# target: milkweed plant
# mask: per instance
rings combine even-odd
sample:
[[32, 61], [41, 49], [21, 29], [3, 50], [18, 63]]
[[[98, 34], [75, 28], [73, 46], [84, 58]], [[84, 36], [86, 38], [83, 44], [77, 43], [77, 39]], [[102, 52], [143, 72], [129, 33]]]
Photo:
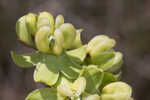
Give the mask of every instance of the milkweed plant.
[[82, 29], [77, 29], [70, 23], [65, 23], [63, 15], [58, 15], [55, 20], [51, 13], [45, 12], [40, 12], [39, 15], [33, 14], [35, 13], [30, 13], [18, 19], [16, 26], [16, 32], [19, 40], [28, 46], [35, 49], [36, 51], [31, 53], [25, 54], [17, 54], [11, 51], [11, 56], [15, 64], [23, 68], [28, 68], [35, 67], [33, 78], [35, 82], [41, 82], [49, 86], [45, 88], [40, 88], [35, 90], [28, 95], [25, 100], [133, 100], [132, 95], [132, 88], [127, 83], [120, 81], [120, 69], [123, 62], [123, 57], [122, 53], [114, 50], [113, 48], [116, 44], [115, 40], [105, 35], [98, 35], [92, 38], [87, 44], [83, 44], [81, 39], [81, 35]]

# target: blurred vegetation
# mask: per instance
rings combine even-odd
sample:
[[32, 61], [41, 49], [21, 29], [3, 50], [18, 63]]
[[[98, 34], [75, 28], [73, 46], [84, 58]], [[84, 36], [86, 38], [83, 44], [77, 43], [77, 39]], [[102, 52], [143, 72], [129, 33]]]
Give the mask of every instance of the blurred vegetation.
[[85, 43], [97, 34], [105, 34], [116, 39], [117, 43], [118, 43], [116, 49], [122, 51], [124, 54], [124, 61], [125, 59], [123, 70], [123, 74], [122, 79], [132, 85], [134, 92], [135, 100], [150, 100], [150, 55], [150, 11], [150, 0], [43, 0], [12, 0], [14, 1], [6, 0], [1, 0], [0, 3], [0, 64], [0, 94], [1, 100], [24, 100], [25, 96], [36, 87], [40, 87], [44, 86], [33, 82], [32, 76], [33, 70], [29, 69], [22, 69], [17, 67], [12, 61], [10, 54], [10, 50], [14, 50], [19, 53], [25, 52], [32, 51], [32, 50], [28, 48], [21, 45], [17, 40], [15, 30], [15, 24], [17, 19], [23, 15], [29, 12], [33, 12], [37, 13], [44, 10], [51, 12], [55, 16], [58, 14], [63, 14], [66, 20], [72, 23], [79, 28], [83, 28], [84, 30], [82, 37]]

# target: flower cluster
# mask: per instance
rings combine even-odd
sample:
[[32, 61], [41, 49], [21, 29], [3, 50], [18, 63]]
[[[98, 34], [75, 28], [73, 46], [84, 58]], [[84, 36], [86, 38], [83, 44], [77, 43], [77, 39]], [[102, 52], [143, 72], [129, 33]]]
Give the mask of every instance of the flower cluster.
[[[34, 72], [34, 82], [42, 82], [51, 87], [47, 88], [41, 88], [33, 91], [27, 96], [26, 100], [133, 100], [132, 95], [132, 89], [127, 83], [120, 81], [120, 74], [121, 76], [120, 70], [123, 60], [123, 56], [121, 52], [116, 52], [113, 48], [116, 44], [115, 40], [107, 36], [103, 35], [97, 35], [86, 44], [83, 44], [81, 40], [81, 36], [82, 29], [76, 29], [72, 24], [64, 22], [64, 18], [62, 15], [58, 15], [55, 20], [51, 14], [47, 12], [42, 12], [38, 15], [30, 13], [22, 17], [17, 21], [16, 28], [17, 35], [20, 41], [33, 48], [38, 51], [32, 53], [19, 55], [12, 52], [11, 53], [12, 58], [15, 63], [19, 66], [25, 68], [29, 68], [36, 65]], [[112, 74], [115, 72], [116, 74]]]
[[64, 50], [69, 49], [76, 48], [81, 46], [80, 34], [82, 30], [76, 30], [74, 26], [72, 24], [68, 23], [64, 23], [64, 18], [61, 14], [57, 16], [55, 22], [53, 17], [50, 13], [46, 12], [41, 12], [38, 16], [32, 13], [30, 13], [22, 17], [17, 21], [16, 28], [17, 34], [20, 40], [26, 44], [32, 47], [36, 48], [40, 51], [44, 53], [53, 53], [56, 55], [60, 55], [63, 51]]

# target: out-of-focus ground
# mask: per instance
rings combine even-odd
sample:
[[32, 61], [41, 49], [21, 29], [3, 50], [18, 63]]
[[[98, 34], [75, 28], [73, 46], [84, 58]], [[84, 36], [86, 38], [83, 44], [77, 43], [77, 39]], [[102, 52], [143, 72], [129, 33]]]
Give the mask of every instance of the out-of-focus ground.
[[82, 28], [85, 30], [82, 34], [82, 38], [85, 43], [89, 40], [94, 36], [98, 34], [105, 34], [116, 39], [117, 43], [116, 50], [123, 52], [124, 56], [124, 64], [122, 70], [123, 74], [122, 76], [122, 80], [130, 84], [133, 88], [133, 95], [136, 100], [150, 100], [150, 0], [0, 0], [0, 100], [24, 100], [28, 93], [34, 89], [41, 86], [41, 85], [33, 82], [33, 68], [29, 69], [25, 69], [19, 68], [12, 62], [10, 55], [10, 50], [14, 50], [18, 53], [23, 53], [33, 51], [30, 49], [25, 47], [18, 42], [15, 32], [15, 23], [18, 18], [29, 12], [33, 12], [37, 13], [41, 11], [49, 11], [55, 16], [59, 14], [63, 14], [66, 22], [70, 22], [74, 24], [76, 28]]

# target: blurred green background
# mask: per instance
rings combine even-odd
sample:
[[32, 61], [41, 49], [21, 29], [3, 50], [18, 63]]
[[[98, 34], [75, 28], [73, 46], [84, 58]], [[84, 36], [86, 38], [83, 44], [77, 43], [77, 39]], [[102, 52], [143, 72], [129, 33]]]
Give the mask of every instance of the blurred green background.
[[28, 93], [34, 89], [38, 87], [43, 87], [43, 85], [33, 82], [33, 68], [29, 69], [23, 69], [16, 66], [12, 61], [10, 55], [10, 51], [13, 50], [19, 53], [24, 53], [33, 51], [33, 50], [24, 46], [17, 41], [15, 30], [15, 24], [17, 19], [25, 14], [29, 12], [33, 12], [38, 14], [38, 12], [43, 11], [48, 11], [52, 13], [55, 17], [59, 14], [63, 14], [66, 22], [70, 22], [75, 25], [76, 28], [82, 28], [85, 30], [82, 34], [82, 40], [86, 43], [94, 36], [98, 34], [105, 34], [117, 40], [117, 44], [115, 49], [124, 53], [124, 64], [122, 70], [122, 80], [130, 84], [133, 88], [133, 95], [136, 100], [150, 100], [150, 0], [0, 0], [0, 100], [24, 100]]

